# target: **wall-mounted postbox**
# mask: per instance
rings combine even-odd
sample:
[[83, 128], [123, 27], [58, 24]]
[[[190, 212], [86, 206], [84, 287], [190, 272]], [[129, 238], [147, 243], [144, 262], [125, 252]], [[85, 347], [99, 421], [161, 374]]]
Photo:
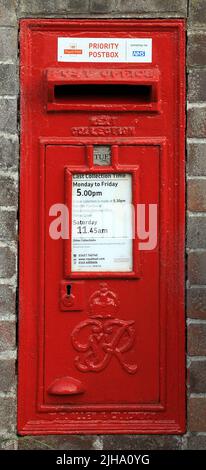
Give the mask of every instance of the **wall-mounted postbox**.
[[183, 313], [184, 165], [184, 24], [183, 20], [107, 21], [21, 20], [21, 119], [20, 252], [19, 409], [18, 426], [20, 434], [90, 433], [184, 433], [184, 318]]

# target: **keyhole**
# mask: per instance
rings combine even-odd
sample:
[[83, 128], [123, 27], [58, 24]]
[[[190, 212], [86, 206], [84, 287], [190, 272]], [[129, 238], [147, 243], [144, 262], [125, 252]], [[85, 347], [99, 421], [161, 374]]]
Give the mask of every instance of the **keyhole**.
[[71, 294], [71, 289], [73, 287], [69, 284], [67, 285], [66, 286], [67, 296], [70, 296]]

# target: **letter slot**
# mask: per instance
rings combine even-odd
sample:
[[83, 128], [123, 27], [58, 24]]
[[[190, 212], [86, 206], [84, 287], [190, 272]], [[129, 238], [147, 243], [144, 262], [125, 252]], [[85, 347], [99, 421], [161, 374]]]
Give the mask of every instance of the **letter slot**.
[[132, 73], [131, 70], [117, 70], [110, 69], [107, 74], [97, 69], [93, 74], [91, 69], [86, 69], [79, 72], [69, 69], [53, 69], [49, 68], [46, 72], [45, 76], [47, 93], [46, 98], [48, 111], [54, 110], [58, 111], [67, 110], [84, 109], [105, 110], [114, 110], [123, 111], [127, 110], [156, 111], [160, 110], [160, 73], [157, 68], [151, 69], [143, 69], [137, 70]]

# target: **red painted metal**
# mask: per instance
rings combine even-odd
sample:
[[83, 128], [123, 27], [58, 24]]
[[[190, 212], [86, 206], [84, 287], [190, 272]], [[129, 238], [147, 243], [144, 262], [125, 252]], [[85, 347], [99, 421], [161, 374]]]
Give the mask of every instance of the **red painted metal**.
[[60, 396], [67, 395], [75, 395], [84, 393], [84, 388], [83, 390], [82, 384], [79, 380], [75, 379], [72, 377], [60, 377], [62, 378], [55, 379], [48, 388], [47, 392], [52, 395], [56, 395]]
[[[118, 433], [183, 433], [185, 426], [184, 280], [184, 136], [185, 118], [184, 114], [185, 92], [184, 20], [112, 20], [102, 21], [70, 20], [21, 20], [21, 170], [20, 193], [20, 293], [18, 422], [19, 434]], [[57, 203], [66, 204], [71, 211], [71, 178], [73, 173], [130, 173], [132, 177], [132, 195], [134, 204], [158, 204], [158, 246], [150, 251], [140, 251], [138, 237], [133, 240], [133, 270], [127, 273], [117, 272], [78, 273], [71, 272], [71, 240], [54, 240], [49, 237], [50, 207]], [[57, 63], [57, 37], [81, 37], [148, 37], [153, 39], [153, 57], [152, 64], [73, 63]], [[90, 84], [98, 87], [97, 100], [83, 96], [82, 100], [67, 95], [59, 97], [55, 95], [54, 86]], [[101, 94], [101, 87], [105, 84], [133, 86], [137, 93], [133, 98], [126, 93], [111, 100]], [[111, 145], [112, 157], [110, 165], [97, 167], [92, 161], [93, 145]], [[150, 86], [150, 91], [141, 97], [137, 86]]]

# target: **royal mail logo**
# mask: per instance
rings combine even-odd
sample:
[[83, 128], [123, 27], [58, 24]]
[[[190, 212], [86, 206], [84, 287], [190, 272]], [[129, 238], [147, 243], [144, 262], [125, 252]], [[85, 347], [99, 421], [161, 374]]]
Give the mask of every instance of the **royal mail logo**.
[[69, 45], [67, 49], [64, 49], [64, 54], [80, 55], [83, 54], [83, 50], [78, 48], [77, 49], [77, 44], [73, 43], [69, 44]]

